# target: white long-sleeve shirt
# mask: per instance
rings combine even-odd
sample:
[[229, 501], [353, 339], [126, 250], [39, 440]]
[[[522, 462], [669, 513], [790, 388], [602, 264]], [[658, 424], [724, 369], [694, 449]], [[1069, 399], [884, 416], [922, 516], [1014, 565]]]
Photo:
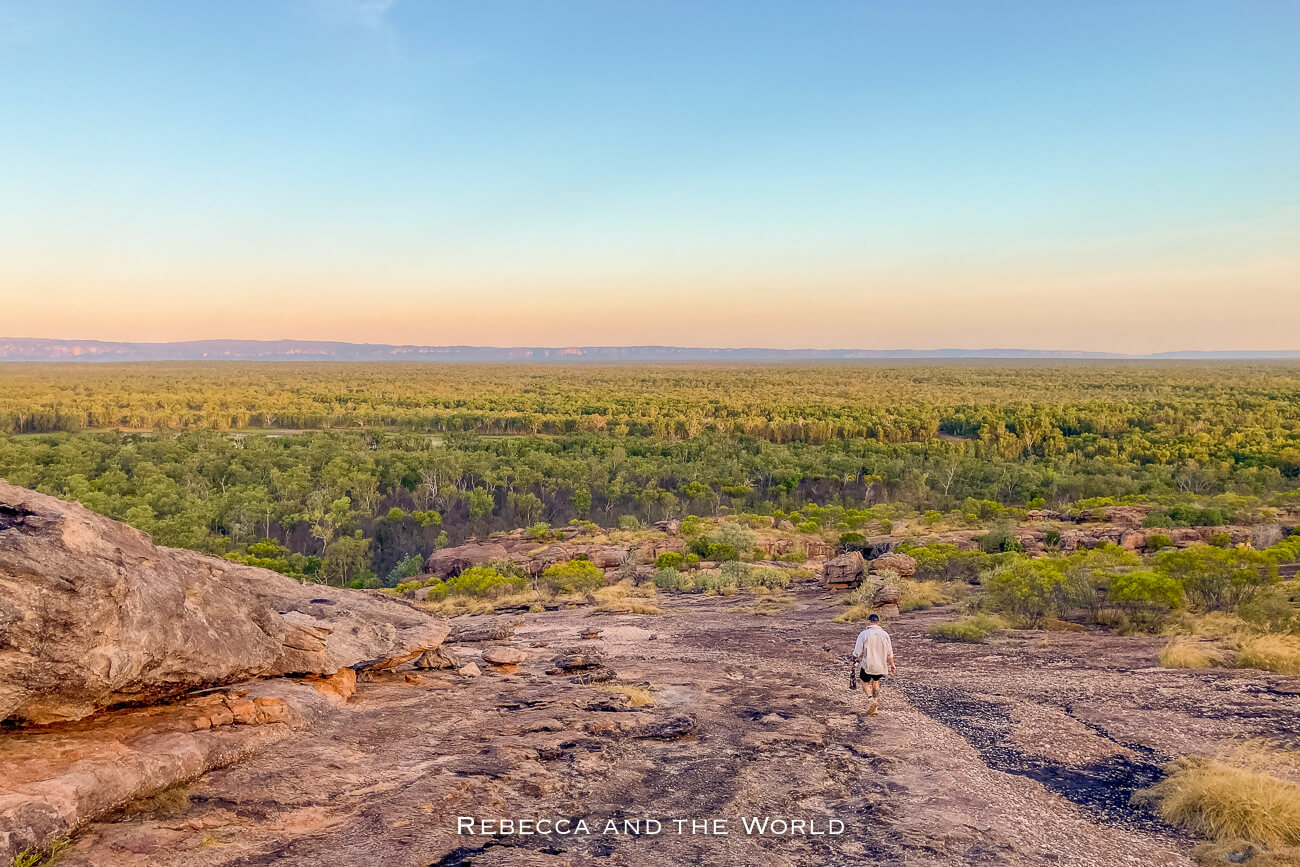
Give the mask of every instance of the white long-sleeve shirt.
[[888, 634], [881, 626], [873, 624], [859, 634], [854, 651], [854, 656], [860, 659], [861, 669], [868, 674], [888, 675], [888, 660], [893, 656], [892, 643]]

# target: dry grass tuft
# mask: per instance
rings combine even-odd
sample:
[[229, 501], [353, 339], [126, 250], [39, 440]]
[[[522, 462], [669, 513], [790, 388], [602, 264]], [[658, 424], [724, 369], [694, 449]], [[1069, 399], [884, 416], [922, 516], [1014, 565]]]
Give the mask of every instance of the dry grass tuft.
[[592, 593], [597, 602], [594, 611], [625, 614], [661, 615], [662, 611], [653, 601], [655, 594], [655, 587], [648, 583], [637, 586], [628, 581], [624, 581], [598, 589]]
[[630, 707], [640, 707], [653, 706], [655, 702], [652, 692], [646, 688], [625, 684], [607, 684], [603, 687], [607, 692], [628, 696]]
[[904, 580], [897, 582], [902, 592], [898, 605], [901, 612], [926, 609], [951, 603], [956, 600], [950, 588], [936, 581], [919, 581]]
[[1199, 614], [1184, 611], [1164, 629], [1164, 634], [1173, 636], [1184, 635], [1207, 637], [1227, 637], [1249, 629], [1249, 624], [1235, 614], [1226, 612], [1211, 612]]
[[1185, 638], [1174, 638], [1159, 652], [1158, 661], [1160, 667], [1192, 669], [1208, 668], [1221, 664], [1224, 656], [1218, 649], [1205, 643]]
[[989, 635], [1007, 628], [1006, 622], [999, 617], [982, 613], [976, 614], [947, 623], [935, 625], [926, 632], [932, 638], [943, 641], [970, 643], [982, 643]]
[[788, 606], [795, 601], [793, 596], [777, 592], [758, 596], [752, 602], [734, 606], [728, 610], [732, 612], [765, 616], [773, 616], [784, 612]]
[[1300, 674], [1300, 637], [1287, 635], [1259, 635], [1237, 639], [1236, 646], [1235, 666], [1239, 668], [1252, 668], [1287, 674]]
[[450, 596], [443, 600], [429, 601], [422, 604], [424, 609], [434, 614], [442, 616], [456, 616], [466, 614], [492, 614], [499, 608], [529, 607], [540, 602], [541, 596], [536, 591], [528, 590], [520, 593], [493, 599], [479, 598], [464, 596]]
[[1204, 836], [1221, 841], [1242, 841], [1270, 847], [1300, 845], [1300, 786], [1270, 773], [1280, 758], [1257, 743], [1245, 745], [1220, 757], [1185, 757], [1166, 767], [1168, 777], [1142, 793], [1142, 797], [1151, 801], [1167, 821], [1180, 824]]
[[845, 623], [863, 621], [867, 620], [868, 616], [875, 610], [870, 604], [855, 604], [834, 618], [832, 622], [837, 623]]

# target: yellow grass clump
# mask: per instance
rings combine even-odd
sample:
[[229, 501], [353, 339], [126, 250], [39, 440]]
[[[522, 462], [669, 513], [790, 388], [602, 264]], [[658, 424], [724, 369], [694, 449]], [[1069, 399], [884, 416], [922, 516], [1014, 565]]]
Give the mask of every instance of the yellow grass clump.
[[1184, 757], [1166, 767], [1168, 777], [1142, 793], [1168, 822], [1180, 824], [1202, 835], [1217, 840], [1243, 841], [1270, 847], [1294, 846], [1300, 844], [1300, 785], [1274, 775], [1270, 763], [1278, 759], [1260, 744], [1248, 744], [1220, 757]]
[[948, 587], [936, 581], [914, 581], [905, 580], [899, 581], [901, 596], [898, 605], [901, 612], [926, 609], [950, 603], [956, 600]]
[[613, 613], [651, 615], [660, 615], [663, 611], [654, 603], [655, 591], [653, 584], [645, 583], [638, 586], [627, 580], [598, 589], [592, 593], [597, 603], [593, 610]]
[[863, 604], [851, 605], [851, 607], [834, 618], [832, 622], [839, 623], [847, 623], [867, 620], [868, 616], [875, 610], [871, 605]]
[[1174, 638], [1159, 652], [1158, 661], [1160, 667], [1193, 669], [1208, 668], [1220, 664], [1223, 660], [1222, 654], [1216, 649], [1204, 643], [1183, 638]]
[[628, 696], [630, 707], [638, 707], [653, 706], [655, 702], [652, 692], [646, 688], [625, 684], [607, 684], [603, 687], [607, 692]]
[[1254, 668], [1286, 674], [1300, 674], [1300, 636], [1267, 634], [1240, 638], [1237, 642], [1235, 664], [1239, 668]]

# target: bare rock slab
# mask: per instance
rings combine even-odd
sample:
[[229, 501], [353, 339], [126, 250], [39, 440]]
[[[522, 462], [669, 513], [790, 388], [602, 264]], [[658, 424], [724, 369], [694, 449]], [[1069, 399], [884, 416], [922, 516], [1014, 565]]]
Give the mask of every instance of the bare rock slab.
[[299, 583], [278, 573], [192, 552], [155, 546], [146, 534], [70, 503], [0, 481], [0, 718], [39, 723], [76, 720], [112, 705], [158, 701], [200, 687], [227, 684], [258, 677], [292, 674], [329, 676], [345, 668], [391, 667], [441, 645], [448, 631], [446, 623], [411, 605], [380, 595]]

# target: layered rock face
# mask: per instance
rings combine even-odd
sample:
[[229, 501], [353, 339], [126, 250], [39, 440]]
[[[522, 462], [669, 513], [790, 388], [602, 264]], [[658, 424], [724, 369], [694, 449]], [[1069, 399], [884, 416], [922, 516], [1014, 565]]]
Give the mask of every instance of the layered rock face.
[[255, 677], [298, 674], [331, 675], [343, 668], [391, 667], [441, 645], [448, 625], [401, 601], [373, 594], [301, 584], [281, 574], [187, 551], [154, 546], [147, 535], [81, 507], [0, 481], [0, 718], [42, 723], [79, 719], [108, 706], [164, 699], [199, 687], [229, 684]]

